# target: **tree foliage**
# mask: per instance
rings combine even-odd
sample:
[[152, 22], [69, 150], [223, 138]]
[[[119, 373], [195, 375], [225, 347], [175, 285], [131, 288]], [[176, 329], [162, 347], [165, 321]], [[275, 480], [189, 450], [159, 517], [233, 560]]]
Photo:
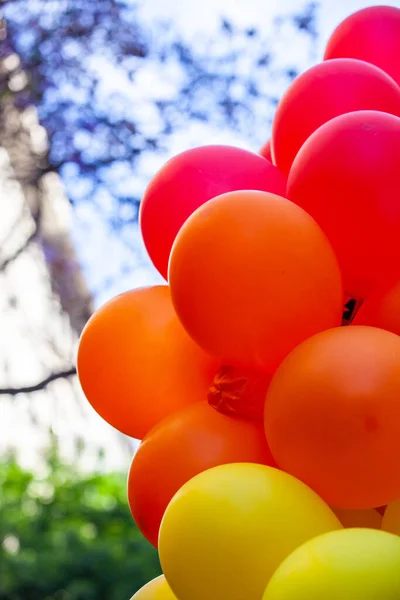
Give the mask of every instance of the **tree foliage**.
[[141, 165], [137, 161], [145, 153], [166, 149], [170, 135], [195, 122], [221, 128], [228, 127], [243, 131], [248, 138], [266, 139], [273, 110], [283, 86], [298, 73], [298, 56], [283, 61], [274, 51], [274, 42], [287, 40], [308, 47], [315, 37], [315, 4], [307, 4], [296, 14], [276, 21], [274, 30], [266, 34], [256, 29], [239, 28], [226, 20], [222, 21], [219, 34], [215, 39], [199, 38], [190, 43], [180, 37], [171, 25], [159, 23], [149, 30], [141, 24], [140, 13], [133, 0], [29, 0], [5, 0], [4, 9], [8, 30], [8, 52], [16, 51], [22, 60], [21, 69], [27, 78], [14, 85], [16, 101], [21, 107], [33, 102], [38, 107], [41, 122], [47, 130], [50, 142], [47, 168], [59, 171], [65, 177], [71, 201], [89, 200], [107, 213], [108, 222], [115, 228], [136, 220], [138, 202], [142, 188], [140, 180]]
[[116, 600], [127, 599], [146, 582], [159, 574], [160, 570], [156, 550], [147, 543], [134, 524], [126, 501], [126, 477], [118, 473], [82, 475], [75, 468], [61, 463], [54, 448], [50, 454], [42, 477], [24, 470], [11, 456], [0, 465], [0, 600]]

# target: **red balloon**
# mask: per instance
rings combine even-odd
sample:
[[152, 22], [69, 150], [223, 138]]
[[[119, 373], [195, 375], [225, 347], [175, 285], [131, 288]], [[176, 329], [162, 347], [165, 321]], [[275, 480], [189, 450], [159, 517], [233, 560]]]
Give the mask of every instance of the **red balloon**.
[[389, 74], [400, 85], [400, 12], [399, 8], [387, 6], [373, 6], [361, 10], [351, 15], [338, 26], [329, 39], [325, 53], [324, 60], [345, 57], [360, 59], [376, 65]]
[[166, 163], [151, 181], [145, 193], [140, 210], [140, 226], [146, 248], [155, 266], [164, 278], [168, 278], [168, 264], [171, 248], [177, 234], [188, 217], [199, 207], [212, 198], [223, 193], [243, 189], [266, 191], [282, 196], [286, 195], [286, 180], [283, 174], [268, 161], [258, 155], [239, 148], [227, 146], [203, 146], [186, 151], [176, 156]]
[[271, 144], [271, 140], [268, 140], [262, 147], [259, 152], [259, 154], [272, 163]]
[[381, 328], [400, 335], [400, 281], [386, 287], [377, 289], [368, 297], [359, 310], [353, 320], [353, 325], [367, 325]]
[[312, 133], [323, 124], [336, 116], [358, 110], [376, 110], [400, 116], [400, 88], [385, 72], [371, 64], [353, 59], [336, 59], [319, 64], [311, 68], [297, 78], [288, 89], [278, 106], [272, 129], [272, 155], [275, 163], [284, 173], [288, 174], [294, 159], [303, 144]]
[[203, 401], [173, 414], [165, 419], [149, 432], [143, 441], [133, 459], [128, 478], [128, 499], [133, 517], [144, 535], [153, 545], [157, 547], [158, 532], [161, 520], [169, 502], [182, 485], [199, 473], [215, 466], [237, 462], [250, 462], [276, 466], [267, 445], [262, 424], [222, 414]]
[[400, 146], [400, 118], [376, 111], [360, 111], [338, 117], [325, 124], [309, 138], [298, 154], [291, 170], [288, 185], [288, 198], [309, 212], [327, 235], [338, 258], [344, 279], [345, 293], [354, 298], [361, 299], [366, 298], [374, 288], [393, 277], [399, 272], [400, 256], [400, 170], [399, 166]]

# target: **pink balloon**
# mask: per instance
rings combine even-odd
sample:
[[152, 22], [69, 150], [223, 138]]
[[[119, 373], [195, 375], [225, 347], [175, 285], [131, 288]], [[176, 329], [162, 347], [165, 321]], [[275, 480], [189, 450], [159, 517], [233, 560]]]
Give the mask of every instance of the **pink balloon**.
[[190, 215], [203, 204], [214, 197], [227, 192], [242, 190], [253, 190], [270, 192], [282, 196], [286, 195], [286, 178], [276, 167], [259, 155], [239, 148], [227, 146], [205, 146], [192, 149], [177, 155], [165, 164], [149, 184], [142, 201], [140, 213], [140, 225], [145, 245], [152, 261], [163, 277], [167, 279], [169, 257], [174, 240], [181, 227]]
[[361, 10], [349, 16], [335, 29], [328, 42], [324, 56], [325, 60], [344, 57], [360, 59], [378, 66], [387, 73], [400, 85], [400, 8], [388, 6], [373, 6]]
[[333, 118], [346, 113], [361, 110], [375, 110], [400, 116], [400, 88], [385, 72], [373, 65], [363, 61], [352, 59], [334, 59], [315, 65], [295, 79], [279, 103], [272, 127], [272, 154], [274, 163], [287, 175], [297, 154], [310, 135], [322, 125]]

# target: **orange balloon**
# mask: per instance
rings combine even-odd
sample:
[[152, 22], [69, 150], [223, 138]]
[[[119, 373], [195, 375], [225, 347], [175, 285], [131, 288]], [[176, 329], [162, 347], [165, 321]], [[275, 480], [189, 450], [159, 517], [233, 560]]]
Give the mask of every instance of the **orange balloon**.
[[128, 478], [128, 499], [132, 514], [140, 530], [153, 545], [157, 546], [159, 526], [167, 505], [183, 484], [196, 475], [212, 467], [228, 463], [249, 462], [276, 466], [266, 443], [263, 424], [225, 415], [212, 408], [207, 402], [200, 402], [185, 408], [169, 416], [150, 431], [141, 444], [133, 459]]
[[377, 327], [387, 330], [400, 335], [400, 281], [394, 284], [375, 290], [364, 302], [353, 320], [353, 325], [365, 325]]
[[377, 328], [352, 326], [334, 329], [316, 335], [299, 346], [283, 361], [272, 379], [267, 396], [265, 410], [265, 425], [267, 439], [274, 457], [281, 468], [302, 480], [312, 488], [331, 506], [353, 509], [371, 508], [386, 504], [400, 496], [400, 336]]
[[218, 364], [197, 347], [181, 326], [172, 307], [168, 286], [156, 286], [127, 292], [116, 297], [104, 305], [91, 317], [82, 334], [79, 345], [77, 363], [79, 379], [87, 399], [103, 419], [125, 434], [140, 439], [158, 422], [172, 412], [189, 404], [206, 399], [209, 387], [218, 368]]
[[341, 323], [343, 304], [342, 282], [336, 258], [325, 236], [312, 218], [303, 210], [289, 201], [273, 194], [255, 191], [240, 191], [225, 194], [215, 198], [198, 209], [187, 221], [178, 234], [171, 253], [169, 276], [172, 300], [179, 318], [187, 331], [200, 346], [223, 363], [259, 368], [271, 373], [290, 350], [312, 334]]

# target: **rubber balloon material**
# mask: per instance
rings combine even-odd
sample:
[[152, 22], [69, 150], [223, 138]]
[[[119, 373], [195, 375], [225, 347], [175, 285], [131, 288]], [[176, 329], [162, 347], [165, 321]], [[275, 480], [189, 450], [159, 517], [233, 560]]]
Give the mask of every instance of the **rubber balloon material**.
[[214, 466], [238, 462], [251, 462], [275, 466], [274, 461], [267, 445], [262, 424], [221, 414], [206, 402], [199, 402], [174, 413], [162, 421], [147, 434], [133, 458], [128, 478], [128, 499], [132, 514], [140, 530], [153, 545], [157, 547], [160, 522], [169, 502], [182, 485], [199, 473]]
[[217, 373], [209, 390], [207, 398], [209, 404], [224, 414], [262, 423], [263, 420], [265, 401], [269, 385], [272, 378], [271, 374], [261, 371], [249, 368], [223, 365]]
[[260, 600], [269, 579], [282, 560], [304, 541], [325, 532], [341, 528], [339, 521], [328, 506], [304, 484], [287, 474], [271, 467], [251, 464], [231, 464], [213, 468], [198, 475], [185, 484], [174, 497], [167, 509], [161, 525], [159, 541], [159, 554], [163, 571], [172, 589], [180, 600], [244, 600]]
[[156, 578], [147, 584], [138, 591], [130, 600], [178, 600], [171, 590], [164, 576], [163, 575]]
[[354, 510], [338, 509], [334, 508], [332, 509], [342, 524], [346, 528], [352, 528], [356, 527], [366, 528], [381, 529], [382, 523], [382, 515], [375, 509]]
[[286, 178], [277, 168], [257, 154], [238, 148], [227, 146], [203, 146], [188, 150], [176, 156], [166, 163], [150, 182], [141, 204], [139, 219], [141, 231], [146, 248], [153, 263], [163, 277], [167, 279], [168, 263], [172, 246], [178, 232], [188, 217], [200, 206], [215, 196], [234, 190], [247, 189], [266, 191], [286, 196]]
[[267, 440], [278, 465], [307, 483], [331, 506], [354, 509], [371, 508], [389, 503], [400, 496], [400, 405], [398, 399], [400, 395], [400, 336], [377, 328], [350, 326], [323, 332], [311, 338], [295, 349], [280, 365], [270, 384], [265, 407], [265, 424]]
[[294, 551], [279, 567], [271, 579], [262, 600], [394, 600], [400, 597], [400, 538], [385, 532], [369, 529], [347, 529], [340, 531], [336, 531], [319, 536], [307, 542]]
[[400, 64], [398, 58], [400, 54], [400, 9], [388, 6], [371, 6], [356, 12], [343, 21], [335, 30], [329, 39], [324, 56], [325, 60], [344, 57], [350, 57], [366, 61], [379, 67], [387, 73], [400, 85]]
[[395, 283], [388, 286], [384, 286], [373, 291], [366, 299], [353, 319], [353, 325], [364, 325], [378, 327], [400, 335], [400, 280]]
[[172, 300], [178, 316], [186, 330], [203, 349], [226, 365], [237, 365], [260, 369], [272, 374], [287, 353], [303, 340], [317, 332], [341, 323], [343, 307], [342, 281], [336, 258], [324, 234], [308, 214], [286, 199], [267, 193], [252, 191], [242, 191], [226, 194], [215, 198], [197, 210], [187, 221], [179, 233], [172, 250], [169, 275]]
[[400, 186], [400, 172], [397, 158], [400, 153], [400, 119], [394, 116], [375, 111], [360, 111], [333, 119], [321, 127], [309, 138], [296, 157], [288, 180], [288, 197], [314, 217], [328, 237], [337, 256], [343, 275], [346, 294], [352, 298], [365, 299], [379, 286], [384, 284], [398, 274], [398, 265], [400, 261], [400, 204], [397, 199]]
[[384, 513], [382, 523], [382, 529], [395, 535], [400, 536], [400, 498], [399, 498], [387, 506]]
[[218, 363], [208, 356], [191, 340], [178, 321], [171, 302], [168, 286], [156, 286], [130, 291], [118, 296], [103, 306], [91, 317], [82, 334], [79, 345], [77, 362], [79, 379], [87, 399], [102, 418], [125, 434], [140, 439], [157, 423], [172, 412], [189, 404], [206, 399], [208, 390], [219, 367]]
[[375, 110], [400, 116], [400, 87], [384, 71], [366, 62], [353, 59], [335, 59], [315, 65], [296, 78], [282, 98], [277, 109], [272, 128], [272, 155], [274, 162], [284, 173], [289, 174], [293, 161], [302, 146], [314, 131], [333, 118], [343, 114], [361, 110]]
[[272, 160], [271, 145], [271, 140], [268, 140], [262, 147], [259, 152], [260, 155], [271, 162], [272, 164], [273, 158]]

